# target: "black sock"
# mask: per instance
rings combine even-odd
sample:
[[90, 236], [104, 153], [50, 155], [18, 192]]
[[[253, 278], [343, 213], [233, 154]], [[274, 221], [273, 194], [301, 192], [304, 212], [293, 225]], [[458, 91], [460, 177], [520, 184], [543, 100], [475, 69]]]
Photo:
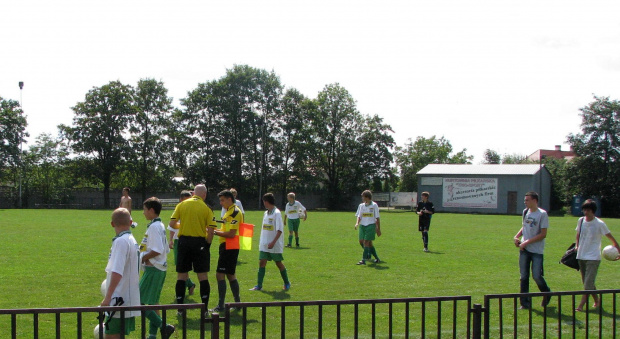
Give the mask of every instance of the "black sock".
[[234, 299], [235, 302], [240, 302], [240, 293], [239, 295], [240, 290], [238, 282], [238, 280], [236, 279], [229, 282], [230, 286]]
[[217, 281], [218, 287], [219, 300], [218, 305], [221, 308], [225, 307], [224, 306], [225, 297], [227, 288], [226, 283], [227, 282], [223, 279]]
[[175, 288], [176, 296], [176, 303], [178, 304], [182, 304], [184, 303], [184, 299], [186, 287], [186, 281], [184, 280], [177, 280]]
[[206, 305], [204, 307], [208, 309], [208, 305], [210, 293], [210, 285], [208, 280], [202, 280], [204, 281], [200, 281], [200, 294], [202, 302]]
[[428, 234], [427, 232], [423, 232], [423, 237], [424, 247], [427, 248], [428, 246]]

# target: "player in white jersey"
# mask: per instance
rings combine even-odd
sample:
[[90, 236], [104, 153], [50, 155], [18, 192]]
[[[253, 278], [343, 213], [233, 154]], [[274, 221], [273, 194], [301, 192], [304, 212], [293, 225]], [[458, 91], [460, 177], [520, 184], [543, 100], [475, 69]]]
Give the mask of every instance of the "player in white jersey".
[[[130, 230], [132, 222], [131, 216], [129, 212], [126, 208], [117, 208], [112, 214], [112, 219], [111, 224], [116, 234], [113, 240], [106, 269], [106, 294], [100, 306], [140, 306], [139, 272], [138, 245]], [[106, 338], [111, 339], [120, 338], [121, 327], [120, 312], [111, 312], [105, 319], [105, 330]], [[140, 311], [129, 311], [124, 312], [125, 322], [124, 327], [126, 336], [135, 329], [135, 317], [140, 315]]]
[[380, 260], [372, 243], [376, 236], [381, 236], [379, 208], [377, 204], [372, 199], [372, 193], [368, 190], [364, 190], [361, 195], [363, 202], [359, 205], [356, 213], [357, 221], [355, 225], [356, 231], [359, 226], [359, 241], [364, 250], [362, 260], [357, 263], [359, 265], [366, 265], [365, 261], [371, 259], [371, 255], [375, 257], [374, 263], [379, 263]]
[[[143, 213], [146, 219], [150, 221], [147, 227], [146, 232], [140, 246], [140, 261], [144, 272], [140, 281], [140, 295], [141, 303], [145, 305], [158, 305], [166, 276], [167, 266], [167, 254], [169, 251], [166, 235], [166, 230], [164, 225], [159, 217], [162, 207], [160, 200], [156, 197], [152, 197], [143, 202]], [[165, 339], [169, 338], [175, 330], [174, 326], [170, 324], [163, 326], [162, 318], [153, 310], [149, 310], [145, 312], [145, 316], [149, 321], [149, 335], [148, 339], [156, 339], [158, 330], [161, 330], [161, 336]]]
[[282, 235], [284, 227], [282, 217], [280, 211], [275, 205], [275, 198], [272, 193], [266, 193], [262, 198], [266, 210], [264, 214], [261, 230], [259, 249], [259, 268], [257, 284], [252, 290], [262, 290], [262, 286], [265, 273], [265, 269], [267, 262], [273, 260], [280, 271], [284, 284], [283, 290], [289, 290], [291, 285], [288, 277], [286, 268], [283, 263], [283, 239]]
[[292, 242], [293, 234], [295, 235], [296, 247], [299, 247], [299, 236], [298, 232], [300, 224], [300, 219], [306, 221], [307, 217], [307, 210], [299, 201], [295, 200], [295, 193], [290, 192], [287, 196], [288, 203], [287, 203], [285, 208], [284, 223], [287, 224], [289, 231], [288, 243], [285, 247], [292, 247]]
[[[236, 199], [237, 197], [237, 193], [236, 189], [232, 188], [230, 188], [229, 191], [233, 194], [234, 198], [235, 204], [241, 211], [242, 215], [245, 216], [245, 212], [244, 211], [243, 206], [240, 200]], [[223, 219], [225, 214], [228, 211], [224, 208], [222, 208], [221, 211], [221, 219]]]

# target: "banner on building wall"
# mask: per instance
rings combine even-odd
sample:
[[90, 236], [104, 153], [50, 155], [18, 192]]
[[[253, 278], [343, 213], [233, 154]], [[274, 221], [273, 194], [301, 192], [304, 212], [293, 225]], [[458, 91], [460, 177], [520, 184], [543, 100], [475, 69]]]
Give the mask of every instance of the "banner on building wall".
[[498, 178], [443, 178], [443, 207], [479, 208], [497, 209], [498, 185]]

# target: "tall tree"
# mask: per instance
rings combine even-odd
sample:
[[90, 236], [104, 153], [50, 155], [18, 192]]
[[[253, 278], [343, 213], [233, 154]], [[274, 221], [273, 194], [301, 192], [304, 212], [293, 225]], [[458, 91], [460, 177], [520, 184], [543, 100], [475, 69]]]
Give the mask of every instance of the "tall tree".
[[607, 97], [600, 97], [594, 96], [594, 101], [581, 109], [581, 133], [571, 134], [566, 138], [579, 157], [570, 163], [570, 185], [576, 188], [582, 194], [589, 196], [600, 196], [603, 203], [603, 213], [609, 216], [620, 216], [620, 102], [616, 100], [611, 100]]
[[401, 179], [400, 191], [417, 191], [417, 172], [429, 164], [466, 164], [470, 163], [474, 156], [468, 156], [465, 149], [451, 156], [453, 149], [450, 142], [442, 136], [440, 139], [435, 136], [428, 138], [418, 136], [415, 141], [410, 140], [402, 147], [396, 147], [396, 162], [400, 169]]
[[142, 201], [146, 200], [147, 190], [156, 191], [162, 183], [171, 182], [174, 171], [172, 166], [171, 145], [166, 135], [173, 111], [172, 98], [167, 96], [167, 90], [162, 82], [151, 79], [141, 79], [135, 89], [135, 104], [136, 112], [130, 128], [131, 159], [138, 160], [129, 162], [130, 173], [134, 173], [137, 177], [138, 188], [142, 195]]
[[26, 131], [27, 123], [26, 117], [18, 102], [14, 100], [0, 98], [0, 158], [3, 159], [0, 163], [0, 175], [6, 166], [17, 166], [20, 162], [21, 145], [29, 135]]
[[104, 185], [104, 203], [106, 207], [110, 207], [109, 189], [112, 178], [124, 160], [128, 150], [128, 144], [126, 137], [129, 131], [129, 127], [135, 116], [134, 97], [134, 91], [131, 86], [123, 84], [119, 81], [114, 81], [105, 85], [91, 89], [86, 95], [83, 102], [79, 102], [72, 108], [74, 115], [72, 126], [60, 125], [59, 128], [63, 136], [68, 140], [73, 151], [93, 158], [96, 166], [96, 175]]

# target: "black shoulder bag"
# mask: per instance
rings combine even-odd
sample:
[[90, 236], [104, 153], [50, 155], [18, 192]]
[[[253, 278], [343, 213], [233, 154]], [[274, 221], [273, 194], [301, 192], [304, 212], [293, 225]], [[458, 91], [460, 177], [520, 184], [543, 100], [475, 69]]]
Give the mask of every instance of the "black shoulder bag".
[[[568, 248], [564, 255], [562, 257], [559, 263], [563, 264], [578, 271], [580, 270], [578, 261], [577, 256], [577, 249], [575, 248], [576, 244], [572, 243]], [[583, 216], [579, 221], [579, 234], [580, 236], [583, 220]]]

